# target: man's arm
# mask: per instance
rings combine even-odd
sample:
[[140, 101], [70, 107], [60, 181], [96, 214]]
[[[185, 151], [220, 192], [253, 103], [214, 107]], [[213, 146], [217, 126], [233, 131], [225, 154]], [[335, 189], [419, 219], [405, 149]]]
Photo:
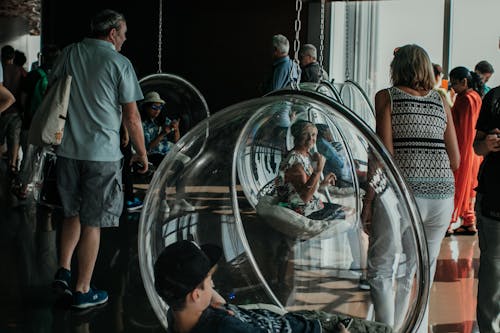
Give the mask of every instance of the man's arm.
[[500, 139], [498, 136], [500, 135], [500, 131], [497, 127], [489, 134], [479, 130], [476, 131], [476, 135], [474, 140], [473, 147], [476, 154], [481, 156], [485, 156], [491, 152], [496, 152], [500, 151]]
[[136, 102], [131, 102], [122, 105], [123, 119], [123, 123], [129, 134], [130, 140], [131, 140], [135, 150], [135, 154], [132, 156], [131, 163], [136, 162], [140, 162], [144, 167], [138, 173], [145, 173], [148, 169], [148, 164], [147, 153], [145, 148], [143, 131], [142, 124], [138, 110]]
[[4, 111], [9, 107], [16, 101], [15, 98], [9, 90], [4, 86], [3, 87], [3, 83], [0, 83], [0, 113]]

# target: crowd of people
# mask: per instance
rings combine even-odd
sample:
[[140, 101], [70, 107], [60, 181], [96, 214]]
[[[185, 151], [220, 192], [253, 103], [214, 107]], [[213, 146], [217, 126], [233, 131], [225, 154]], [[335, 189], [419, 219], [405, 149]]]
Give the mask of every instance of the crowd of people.
[[[90, 37], [61, 49], [49, 44], [42, 50], [40, 66], [26, 73], [26, 56], [8, 45], [1, 49], [0, 86], [0, 143], [7, 145], [8, 169], [15, 195], [24, 200], [38, 147], [28, 145], [27, 138], [33, 116], [51, 84], [66, 74], [73, 77], [67, 121], [62, 142], [57, 148], [57, 186], [64, 214], [60, 238], [59, 269], [55, 272], [54, 287], [65, 294], [72, 295], [72, 307], [85, 310], [108, 301], [108, 292], [92, 287], [91, 280], [99, 249], [101, 228], [118, 226], [125, 203], [137, 208], [140, 204], [129, 191], [123, 194], [122, 186], [127, 176], [123, 173], [122, 160], [125, 155], [127, 170], [132, 163], [144, 174], [150, 165], [157, 167], [179, 139], [179, 119], [168, 118], [166, 102], [158, 92], [150, 91], [143, 95], [132, 64], [120, 51], [126, 39], [127, 25], [123, 14], [105, 9], [92, 18]], [[375, 97], [376, 133], [393, 157], [414, 195], [422, 220], [429, 252], [430, 276], [434, 276], [441, 243], [445, 235], [479, 235], [481, 254], [479, 276], [477, 318], [481, 332], [492, 332], [500, 314], [498, 244], [500, 211], [494, 196], [500, 180], [497, 171], [500, 147], [500, 87], [491, 89], [485, 85], [495, 71], [487, 61], [480, 61], [472, 71], [462, 65], [449, 71], [448, 89], [442, 87], [442, 67], [432, 63], [424, 48], [411, 44], [398, 48], [391, 63], [391, 87], [378, 91]], [[291, 327], [294, 332], [348, 331], [333, 314], [325, 317], [294, 313], [255, 312], [228, 305], [213, 289], [212, 276], [222, 252], [216, 247], [200, 247], [192, 242], [183, 241], [167, 246], [155, 264], [155, 285], [159, 295], [170, 305], [169, 320], [172, 332], [199, 332], [226, 329], [244, 332], [265, 331], [263, 326]], [[339, 204], [322, 201], [317, 189], [334, 185], [353, 186], [353, 175], [327, 126], [293, 118], [286, 114], [295, 144], [282, 160], [276, 180], [277, 194], [289, 208], [305, 216], [318, 220], [345, 218]], [[284, 88], [294, 82], [318, 82], [328, 77], [318, 62], [316, 48], [311, 44], [304, 44], [299, 51], [300, 67], [289, 58], [289, 40], [281, 34], [272, 37], [273, 63], [271, 74], [263, 89], [264, 93]], [[375, 319], [381, 323], [358, 321], [353, 327], [371, 326], [374, 332], [388, 332], [399, 323], [394, 313], [383, 313], [389, 296], [380, 288], [382, 277], [369, 272], [368, 278], [375, 307]], [[366, 190], [363, 209], [371, 212], [362, 216], [375, 225], [378, 214], [373, 191]], [[427, 307], [419, 333], [427, 330]], [[378, 271], [376, 261], [369, 257], [369, 268]], [[378, 252], [371, 236], [370, 253]], [[78, 269], [71, 266], [75, 254], [78, 258]], [[19, 158], [20, 149], [24, 154], [21, 162]]]

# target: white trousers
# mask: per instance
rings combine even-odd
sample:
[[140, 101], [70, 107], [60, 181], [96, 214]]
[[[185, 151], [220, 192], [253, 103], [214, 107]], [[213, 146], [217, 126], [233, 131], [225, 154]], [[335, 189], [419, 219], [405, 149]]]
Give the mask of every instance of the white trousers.
[[[411, 294], [412, 285], [416, 271], [414, 235], [408, 223], [406, 213], [400, 210], [399, 204], [395, 207], [393, 202], [398, 200], [394, 193], [387, 191], [374, 200], [373, 212], [368, 254], [368, 277], [371, 287], [371, 296], [375, 312], [375, 320], [392, 326], [395, 330], [399, 330], [406, 317]], [[416, 198], [416, 203], [422, 218], [429, 258], [429, 272], [421, 272], [430, 274], [431, 285], [434, 277], [436, 266], [436, 260], [439, 254], [441, 242], [444, 236], [450, 220], [453, 209], [453, 197], [446, 199], [428, 199]], [[425, 300], [426, 307], [420, 327], [417, 332], [428, 332], [428, 300]]]

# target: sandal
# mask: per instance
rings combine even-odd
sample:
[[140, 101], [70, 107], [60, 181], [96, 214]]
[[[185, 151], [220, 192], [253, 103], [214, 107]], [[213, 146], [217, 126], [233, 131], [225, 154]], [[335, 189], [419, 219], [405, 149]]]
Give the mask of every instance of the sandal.
[[475, 226], [474, 225], [471, 225], [467, 226], [461, 226], [454, 230], [453, 233], [456, 235], [475, 235], [477, 232], [477, 230]]

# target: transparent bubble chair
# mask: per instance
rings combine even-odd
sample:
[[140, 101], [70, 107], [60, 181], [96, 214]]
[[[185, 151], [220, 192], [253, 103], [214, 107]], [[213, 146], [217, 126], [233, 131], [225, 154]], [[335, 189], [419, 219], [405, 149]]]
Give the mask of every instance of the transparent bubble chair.
[[[224, 251], [214, 276], [215, 287], [227, 301], [238, 305], [271, 304], [287, 311], [300, 310], [320, 310], [374, 321], [375, 312], [398, 332], [413, 332], [418, 325], [428, 296], [429, 270], [424, 234], [414, 200], [394, 163], [373, 132], [356, 114], [332, 99], [310, 91], [281, 90], [264, 97], [239, 103], [222, 110], [201, 122], [187, 133], [164, 159], [150, 183], [141, 215], [139, 230], [139, 258], [142, 277], [149, 300], [161, 323], [167, 328], [166, 315], [168, 308], [154, 290], [153, 264], [164, 247], [178, 240], [193, 240], [200, 244], [218, 244]], [[303, 120], [311, 121], [318, 130], [329, 130], [329, 142], [337, 154], [342, 157], [345, 176], [316, 190], [324, 205], [333, 204], [340, 213], [323, 218], [304, 214], [293, 209], [280, 197], [278, 179], [283, 162], [296, 144], [290, 127]], [[362, 199], [368, 190], [375, 194], [371, 223], [362, 223]], [[361, 277], [367, 279], [380, 289], [368, 291], [358, 288]], [[320, 153], [319, 136], [310, 154]], [[385, 303], [379, 303], [381, 294]]]
[[162, 73], [155, 73], [142, 78], [139, 82], [144, 95], [152, 91], [156, 91], [165, 100], [166, 108], [173, 119], [179, 119], [181, 136], [183, 135], [198, 123], [209, 116], [209, 111], [208, 106], [203, 96], [195, 86], [183, 78], [174, 74]]

